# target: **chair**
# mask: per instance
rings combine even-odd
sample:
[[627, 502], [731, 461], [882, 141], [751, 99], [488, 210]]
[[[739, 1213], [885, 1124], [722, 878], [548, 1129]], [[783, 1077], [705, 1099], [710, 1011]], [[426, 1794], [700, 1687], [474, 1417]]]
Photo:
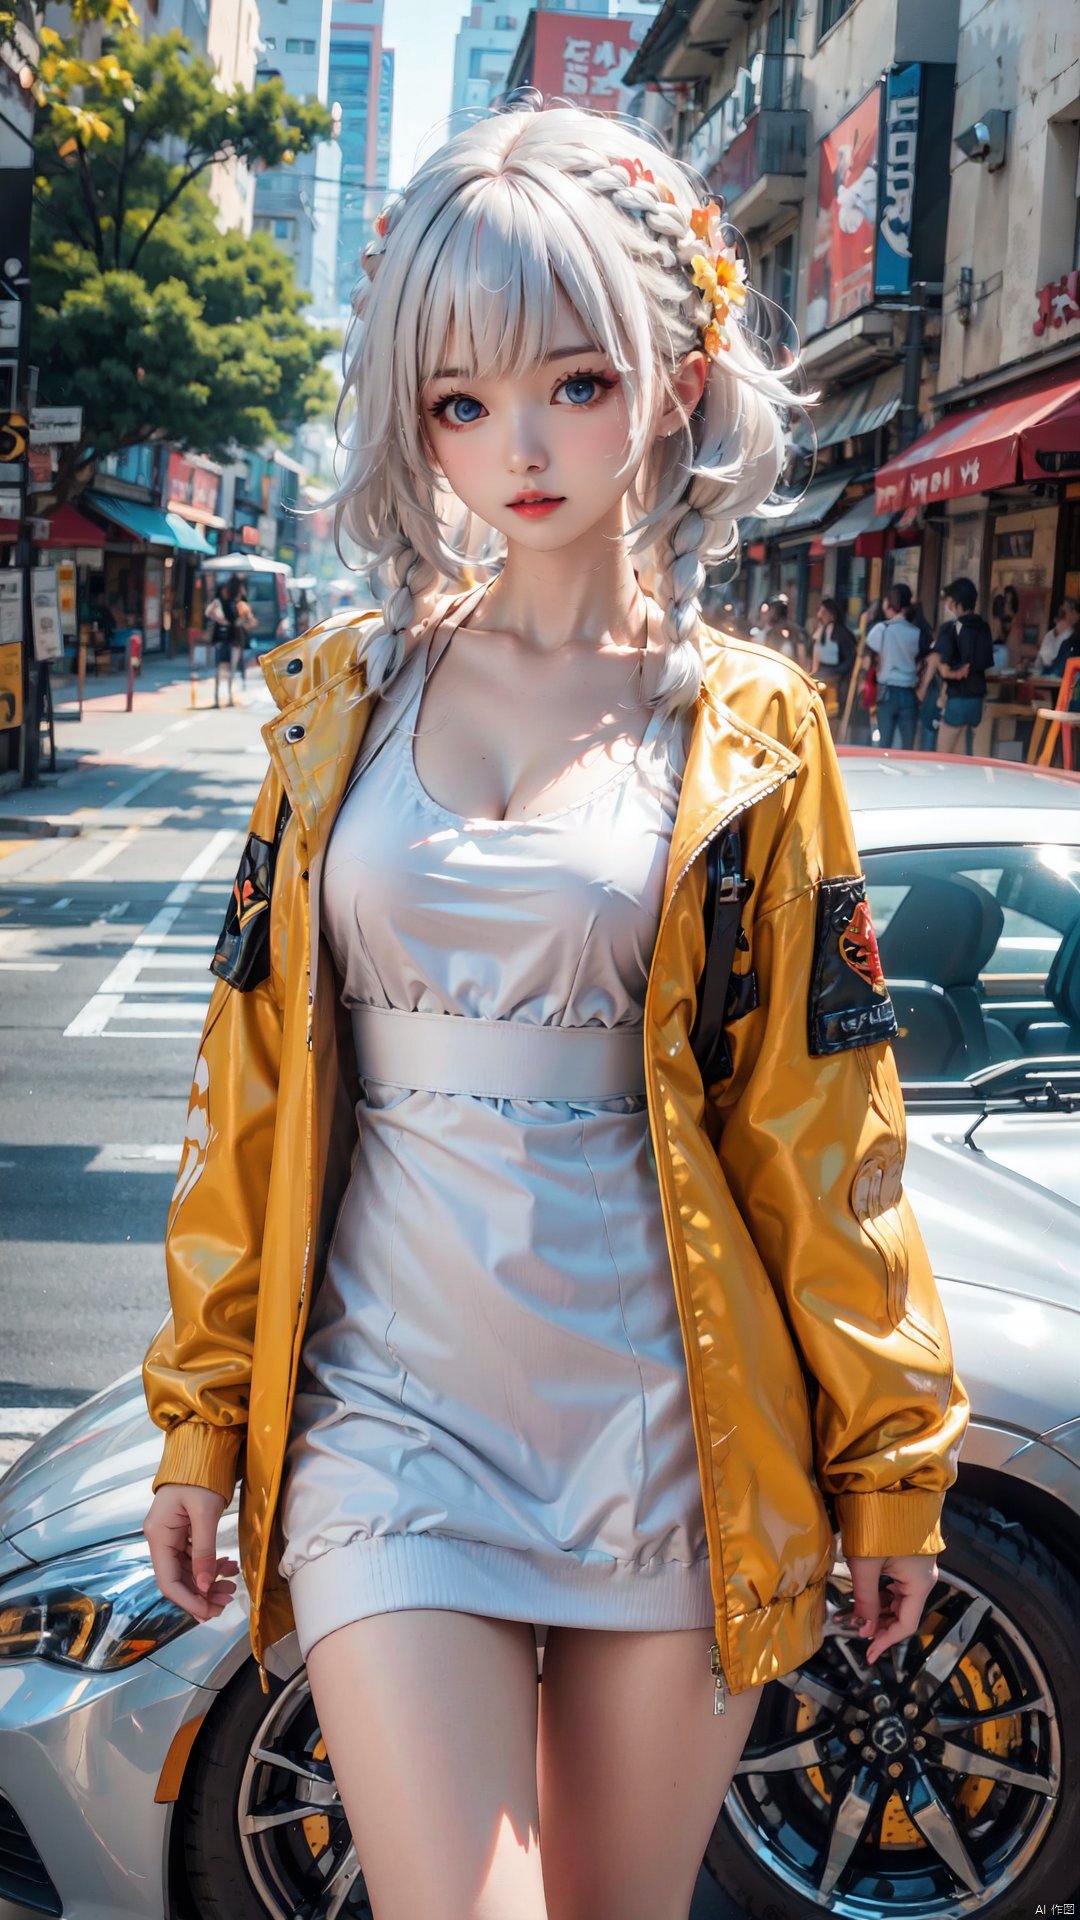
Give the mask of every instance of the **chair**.
[[1074, 731], [1080, 727], [1080, 711], [1070, 711], [1070, 702], [1075, 681], [1080, 673], [1080, 656], [1066, 662], [1058, 697], [1059, 704], [1056, 708], [1037, 708], [1027, 755], [1028, 764], [1051, 765], [1059, 734], [1062, 742], [1062, 763], [1064, 768], [1071, 771], [1073, 766], [1072, 749]]
[[[997, 1047], [984, 1010], [979, 979], [997, 946], [1005, 922], [1002, 907], [982, 886], [962, 875], [946, 878], [924, 874], [912, 877], [912, 886], [880, 934], [879, 950], [886, 981], [899, 983], [904, 1010], [914, 1028], [906, 1053], [897, 1050], [903, 1071], [928, 1073], [928, 1077], [961, 1077], [990, 1065]], [[919, 1034], [919, 1021], [927, 1022], [926, 1034]], [[925, 1056], [940, 1048], [936, 1061]], [[919, 1043], [919, 1058], [915, 1058], [914, 1043]]]

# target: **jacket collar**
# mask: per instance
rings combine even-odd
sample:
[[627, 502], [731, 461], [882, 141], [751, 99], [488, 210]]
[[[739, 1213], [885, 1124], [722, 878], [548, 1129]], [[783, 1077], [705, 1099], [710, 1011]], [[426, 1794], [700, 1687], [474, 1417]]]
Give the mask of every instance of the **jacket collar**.
[[[309, 839], [335, 814], [364, 735], [370, 709], [358, 654], [359, 626], [379, 614], [349, 615], [325, 622], [303, 638], [273, 650], [262, 661], [264, 675], [280, 711], [262, 730], [269, 753], [279, 770], [288, 798]], [[705, 648], [706, 671], [694, 715], [669, 859], [669, 888], [673, 886], [705, 839], [795, 772], [799, 761], [787, 748], [735, 715], [718, 694], [715, 666], [723, 651], [716, 641]]]

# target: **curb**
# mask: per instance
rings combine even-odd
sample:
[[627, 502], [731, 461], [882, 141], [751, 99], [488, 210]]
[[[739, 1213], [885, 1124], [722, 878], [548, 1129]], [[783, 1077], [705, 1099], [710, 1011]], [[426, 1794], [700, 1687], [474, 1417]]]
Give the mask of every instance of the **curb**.
[[7, 816], [0, 812], [0, 831], [19, 837], [37, 838], [54, 837], [76, 837], [82, 833], [82, 823], [24, 816]]

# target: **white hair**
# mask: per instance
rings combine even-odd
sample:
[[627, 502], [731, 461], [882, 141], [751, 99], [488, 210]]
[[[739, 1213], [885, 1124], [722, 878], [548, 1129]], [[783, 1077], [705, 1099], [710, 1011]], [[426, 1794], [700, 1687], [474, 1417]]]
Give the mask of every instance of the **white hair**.
[[[768, 500], [785, 462], [784, 419], [792, 397], [733, 308], [727, 326], [729, 349], [709, 361], [705, 392], [691, 416], [679, 404], [671, 379], [712, 314], [690, 279], [689, 260], [704, 247], [691, 228], [691, 211], [706, 200], [697, 177], [656, 143], [652, 130], [568, 105], [536, 106], [535, 98], [491, 113], [460, 130], [428, 158], [380, 217], [378, 235], [366, 249], [348, 337], [339, 434], [349, 459], [335, 500], [337, 525], [371, 560], [371, 581], [382, 602], [382, 621], [368, 623], [361, 649], [369, 688], [384, 690], [404, 662], [406, 635], [418, 616], [417, 597], [461, 581], [466, 566], [483, 575], [506, 551], [505, 537], [457, 502], [435, 469], [421, 414], [421, 393], [442, 361], [452, 329], [456, 361], [491, 379], [532, 369], [550, 348], [560, 295], [569, 301], [591, 339], [622, 377], [628, 398], [629, 550], [651, 562], [666, 648], [655, 703], [671, 715], [693, 704], [701, 685], [700, 604], [706, 566], [737, 553], [737, 519]], [[680, 430], [660, 437], [649, 423], [673, 400], [683, 417]], [[632, 179], [621, 159], [638, 160], [654, 179]], [[346, 407], [352, 412], [347, 440], [341, 424]]]

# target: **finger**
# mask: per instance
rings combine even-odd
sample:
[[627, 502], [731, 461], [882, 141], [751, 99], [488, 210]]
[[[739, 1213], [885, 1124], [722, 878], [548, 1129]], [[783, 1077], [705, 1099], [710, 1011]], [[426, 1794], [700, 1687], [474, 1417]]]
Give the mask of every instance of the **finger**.
[[867, 1650], [867, 1659], [871, 1662], [890, 1646], [908, 1638], [916, 1632], [922, 1613], [924, 1596], [920, 1590], [911, 1590], [894, 1587], [893, 1600], [888, 1614], [882, 1617], [877, 1634], [873, 1637]]
[[881, 1609], [881, 1598], [879, 1580], [882, 1561], [875, 1559], [858, 1561], [852, 1566], [853, 1610], [854, 1618], [876, 1628]]

